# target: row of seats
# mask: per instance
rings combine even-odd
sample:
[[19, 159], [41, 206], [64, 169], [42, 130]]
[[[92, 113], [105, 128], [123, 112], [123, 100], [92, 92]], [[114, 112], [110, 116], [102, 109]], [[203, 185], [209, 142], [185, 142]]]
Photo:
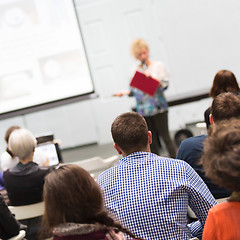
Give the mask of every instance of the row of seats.
[[[95, 178], [103, 171], [115, 165], [117, 162], [119, 158], [117, 155], [114, 155], [106, 159], [97, 156], [92, 158], [87, 159], [69, 163], [67, 164], [75, 164], [85, 169], [86, 170]], [[22, 206], [9, 206], [10, 211], [14, 214], [16, 219], [19, 220], [23, 220], [42, 216], [44, 212], [44, 202], [40, 202], [40, 203]], [[18, 240], [22, 239], [26, 236], [26, 232], [22, 229], [19, 234], [16, 236], [8, 240]]]

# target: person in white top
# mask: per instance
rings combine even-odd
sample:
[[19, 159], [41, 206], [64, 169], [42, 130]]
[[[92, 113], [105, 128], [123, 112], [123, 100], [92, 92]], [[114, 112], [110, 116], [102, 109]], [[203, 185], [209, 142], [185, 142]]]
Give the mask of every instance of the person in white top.
[[[0, 165], [1, 171], [5, 171], [8, 169], [10, 169], [17, 165], [17, 164], [19, 161], [18, 157], [14, 156], [10, 150], [8, 148], [8, 141], [11, 134], [14, 130], [20, 129], [20, 127], [18, 126], [12, 126], [7, 129], [7, 130], [4, 138], [7, 144], [7, 147], [5, 152], [3, 152], [0, 158]], [[37, 163], [40, 166], [48, 166], [49, 162], [48, 157], [44, 154], [42, 150], [36, 148], [34, 154], [33, 158], [33, 162]]]

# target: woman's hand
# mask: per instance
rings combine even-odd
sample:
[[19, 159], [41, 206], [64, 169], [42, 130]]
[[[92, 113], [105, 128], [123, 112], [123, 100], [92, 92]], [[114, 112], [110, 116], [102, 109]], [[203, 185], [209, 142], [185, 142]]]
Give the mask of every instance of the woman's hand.
[[130, 91], [128, 90], [122, 90], [120, 91], [115, 93], [113, 96], [121, 97], [125, 95], [129, 95], [130, 93]]
[[144, 71], [144, 75], [145, 73], [146, 77], [150, 77], [154, 79], [159, 82], [159, 85], [161, 88], [162, 84], [161, 80], [155, 78], [151, 76], [151, 74], [148, 69]]

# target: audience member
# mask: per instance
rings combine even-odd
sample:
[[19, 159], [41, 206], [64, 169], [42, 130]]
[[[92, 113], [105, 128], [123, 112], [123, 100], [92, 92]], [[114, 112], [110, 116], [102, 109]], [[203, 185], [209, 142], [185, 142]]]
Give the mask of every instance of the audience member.
[[2, 195], [6, 204], [8, 205], [9, 204], [9, 200], [7, 192], [5, 188], [4, 180], [3, 175], [3, 174], [4, 173], [0, 172], [0, 195]]
[[[106, 205], [107, 209], [118, 217], [124, 225], [137, 235], [145, 239], [182, 239], [180, 240], [189, 239], [194, 236], [201, 237], [202, 232], [209, 208], [216, 204], [215, 200], [205, 184], [195, 171], [184, 161], [168, 158], [164, 158], [150, 152], [151, 134], [143, 117], [137, 113], [126, 113], [117, 117], [113, 123], [111, 129], [115, 149], [123, 156], [118, 165], [107, 170], [98, 177], [97, 181], [100, 185], [105, 193]], [[188, 204], [192, 209], [200, 221], [194, 222], [188, 226], [187, 222], [187, 214]]]
[[[13, 154], [9, 149], [8, 142], [9, 142], [9, 138], [11, 134], [14, 130], [20, 129], [20, 127], [18, 126], [12, 126], [8, 128], [5, 134], [5, 140], [7, 144], [7, 146], [6, 151], [2, 153], [0, 160], [0, 166], [2, 171], [6, 171], [8, 169], [12, 168], [17, 165], [17, 164], [19, 161], [18, 157]], [[37, 149], [36, 147], [33, 158], [33, 162], [35, 162], [40, 166], [48, 166], [49, 162], [49, 160], [47, 156], [43, 153], [41, 149]]]
[[143, 72], [146, 76], [150, 76], [155, 79], [159, 80], [159, 86], [156, 91], [156, 93], [152, 96], [136, 88], [131, 87], [130, 91], [128, 90], [123, 90], [115, 94], [115, 96], [121, 96], [125, 95], [134, 96], [136, 100], [136, 111], [142, 115], [145, 119], [147, 123], [149, 129], [152, 133], [152, 138], [151, 151], [154, 153], [159, 154], [160, 149], [161, 145], [160, 146], [159, 136], [163, 139], [169, 153], [169, 156], [175, 158], [176, 156], [176, 147], [170, 136], [168, 126], [168, 105], [164, 95], [164, 91], [168, 88], [169, 80], [169, 76], [167, 72], [166, 68], [162, 62], [158, 61], [153, 61], [149, 59], [149, 47], [144, 39], [137, 39], [132, 42], [131, 48], [131, 52], [134, 58], [141, 63], [135, 68], [134, 74], [137, 71]]
[[19, 234], [20, 227], [20, 223], [16, 220], [9, 210], [7, 205], [4, 200], [4, 198], [0, 193], [0, 238], [4, 240], [8, 239]]
[[[237, 80], [235, 76], [231, 71], [225, 70], [221, 70], [216, 74], [214, 79], [213, 84], [210, 91], [209, 96], [213, 98], [213, 99], [220, 94], [224, 92], [232, 92], [239, 95], [240, 93], [240, 89]], [[210, 108], [209, 108], [204, 112], [204, 116], [207, 128], [210, 126], [210, 122], [209, 118], [210, 112]]]
[[[199, 175], [204, 181], [213, 195], [216, 199], [223, 198], [228, 196], [232, 193], [225, 189], [221, 188], [215, 184], [208, 178], [206, 177], [202, 166], [199, 162], [203, 151], [203, 143], [207, 136], [205, 135], [201, 135], [186, 139], [181, 143], [177, 154], [177, 158], [185, 161], [190, 164]], [[221, 121], [230, 119], [232, 117], [236, 117], [240, 118], [240, 98], [236, 95], [230, 92], [226, 92], [220, 94], [214, 98], [213, 102], [211, 107], [212, 115], [210, 115], [210, 120], [211, 124], [217, 124]]]
[[45, 174], [46, 176], [49, 172], [49, 169], [41, 169], [37, 164], [33, 162], [33, 158], [34, 150], [36, 146], [36, 140], [32, 133], [26, 129], [18, 129], [13, 132], [10, 136], [9, 141], [9, 148], [12, 153], [19, 158], [19, 163], [14, 167], [4, 172], [4, 178], [5, 184], [8, 194], [10, 200], [10, 204], [16, 206], [26, 205], [36, 203], [42, 201], [42, 193]]
[[136, 238], [131, 232], [114, 221], [108, 214], [104, 207], [102, 194], [99, 186], [87, 171], [76, 165], [68, 165], [62, 166], [50, 173], [46, 178], [44, 186], [44, 193], [45, 211], [42, 223], [42, 239], [49, 235], [53, 235], [53, 240], [74, 240], [80, 239], [85, 240], [89, 239], [96, 240], [121, 240], [125, 239], [123, 233], [127, 234], [134, 238]]
[[[41, 169], [37, 164], [33, 162], [33, 158], [34, 150], [36, 146], [36, 140], [32, 133], [26, 129], [17, 129], [11, 133], [9, 140], [9, 148], [13, 155], [17, 156], [20, 162], [14, 167], [4, 172], [4, 177], [5, 185], [11, 205], [16, 206], [27, 205], [40, 202], [42, 201], [42, 194], [44, 181], [44, 177], [49, 173], [50, 169]], [[40, 218], [35, 218], [37, 219], [25, 220], [20, 221], [24, 224], [28, 226], [28, 231], [27, 233], [28, 239], [34, 239], [35, 235], [38, 230], [39, 222]]]
[[216, 126], [211, 136], [207, 138], [204, 144], [204, 153], [201, 159], [207, 176], [215, 183], [234, 192], [228, 200], [228, 202], [218, 204], [209, 210], [203, 234], [203, 240], [208, 240], [212, 239], [217, 240], [240, 240], [240, 123], [239, 119], [233, 119], [227, 123]]
[[6, 151], [2, 153], [0, 160], [0, 164], [1, 168], [2, 171], [6, 171], [6, 170], [11, 168], [17, 165], [18, 161], [19, 163], [18, 157], [14, 156], [12, 152], [9, 149], [8, 144], [9, 138], [11, 134], [14, 130], [20, 129], [20, 127], [18, 126], [12, 126], [8, 128], [5, 134], [5, 136], [4, 138], [7, 145]]

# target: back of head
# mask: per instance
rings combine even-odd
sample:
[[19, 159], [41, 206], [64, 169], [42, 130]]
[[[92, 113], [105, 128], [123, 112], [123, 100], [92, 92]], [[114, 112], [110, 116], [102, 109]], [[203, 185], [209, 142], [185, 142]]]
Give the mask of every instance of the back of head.
[[236, 79], [235, 75], [230, 71], [226, 70], [220, 70], [215, 76], [211, 90], [209, 95], [214, 98], [221, 93], [226, 92], [238, 92], [240, 91], [239, 86]]
[[215, 131], [211, 136], [207, 138], [204, 144], [204, 153], [201, 159], [207, 178], [208, 177], [216, 184], [225, 188], [229, 190], [236, 191], [240, 191], [240, 119], [233, 119], [229, 121], [221, 123], [215, 126]]
[[122, 114], [115, 119], [112, 125], [111, 130], [112, 136], [114, 141], [121, 149], [124, 152], [128, 155], [134, 152], [139, 151], [145, 151], [148, 144], [148, 128], [145, 120], [140, 114], [133, 112], [129, 112], [127, 113]]
[[68, 165], [60, 166], [58, 169], [53, 171], [45, 177], [44, 192], [45, 212], [44, 219], [45, 223], [50, 230], [60, 224], [68, 222], [77, 223], [93, 223], [98, 222], [97, 217], [103, 213], [104, 211], [103, 201], [101, 191], [98, 185], [88, 172], [76, 165]]
[[5, 138], [6, 143], [8, 143], [10, 135], [14, 130], [20, 129], [20, 127], [18, 126], [12, 126], [8, 128], [5, 134], [4, 140]]
[[240, 118], [240, 97], [237, 95], [233, 93], [229, 92], [220, 94], [213, 100], [211, 108], [211, 112], [215, 123], [219, 121], [231, 119], [229, 118]]
[[17, 129], [12, 132], [9, 138], [9, 142], [8, 144], [10, 151], [16, 156], [20, 158], [18, 159], [24, 160], [30, 156], [34, 151], [37, 142], [36, 139], [30, 131], [26, 129]]
[[68, 223], [93, 224], [98, 223], [105, 226], [116, 228], [134, 238], [137, 238], [131, 232], [117, 223], [110, 217], [105, 209], [101, 189], [97, 183], [86, 170], [76, 165], [68, 164], [69, 165], [60, 166], [58, 169], [54, 170], [46, 176], [44, 186], [43, 197], [45, 204], [45, 211], [42, 219], [41, 236], [44, 239], [51, 234], [54, 228], [61, 224]]
[[138, 54], [139, 56], [140, 51], [144, 49], [149, 50], [149, 48], [147, 42], [143, 39], [137, 38], [139, 39], [135, 39], [132, 43], [131, 46], [130, 50], [131, 48], [131, 53], [133, 57], [137, 58]]

